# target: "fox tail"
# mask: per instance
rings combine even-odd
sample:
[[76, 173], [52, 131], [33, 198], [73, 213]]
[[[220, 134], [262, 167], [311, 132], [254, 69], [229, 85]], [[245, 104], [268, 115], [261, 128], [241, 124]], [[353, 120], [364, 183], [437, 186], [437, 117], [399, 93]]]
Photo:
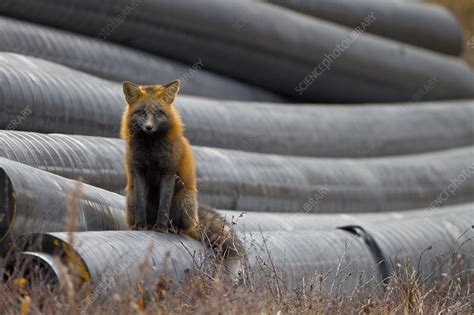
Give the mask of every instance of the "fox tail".
[[232, 222], [229, 222], [225, 219], [213, 208], [203, 205], [199, 205], [198, 215], [201, 234], [201, 240], [213, 250], [217, 255], [223, 259], [224, 265], [228, 271], [237, 276], [242, 270], [242, 262], [246, 257], [245, 248], [242, 242], [235, 233], [232, 228]]

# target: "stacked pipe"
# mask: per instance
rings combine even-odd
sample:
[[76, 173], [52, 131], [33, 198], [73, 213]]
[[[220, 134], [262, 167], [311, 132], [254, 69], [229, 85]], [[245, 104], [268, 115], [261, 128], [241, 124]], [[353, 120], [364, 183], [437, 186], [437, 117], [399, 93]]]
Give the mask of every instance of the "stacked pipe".
[[[255, 2], [206, 0], [196, 2], [169, 0], [116, 1], [66, 0], [59, 5], [53, 0], [4, 0], [0, 5], [0, 14], [21, 18], [93, 36], [105, 33], [108, 40], [191, 64], [200, 59], [209, 69], [261, 87], [288, 97], [304, 101], [333, 102], [382, 102], [409, 101], [426, 82], [437, 79], [437, 87], [425, 96], [425, 100], [455, 99], [474, 97], [474, 72], [460, 60], [365, 33], [365, 29], [376, 23], [377, 17], [366, 18], [358, 31], [315, 18], [311, 18], [270, 4]], [[123, 17], [119, 31], [106, 31], [118, 15]]]
[[293, 10], [352, 28], [356, 28], [367, 16], [372, 15], [376, 17], [377, 21], [367, 29], [367, 32], [417, 46], [447, 54], [458, 55], [463, 51], [463, 36], [462, 31], [455, 17], [446, 8], [433, 4], [410, 2], [398, 0], [386, 1], [366, 1], [362, 0], [348, 1], [306, 0], [268, 0], [268, 2], [289, 8]]
[[[406, 156], [365, 159], [324, 159], [269, 155], [194, 146], [200, 201], [214, 207], [223, 209], [283, 212], [303, 211], [307, 202], [316, 198], [321, 199], [316, 207], [311, 207], [311, 212], [329, 213], [346, 212], [377, 212], [428, 207], [432, 201], [437, 199], [457, 177], [465, 176], [455, 187], [456, 191], [444, 204], [454, 204], [472, 201], [474, 186], [473, 165], [474, 146], [432, 153]], [[4, 157], [73, 179], [82, 178], [87, 183], [122, 194], [125, 185], [125, 175], [123, 167], [124, 144], [122, 140], [93, 137], [58, 135], [46, 135], [24, 132], [0, 131], [0, 156]]]
[[[349, 292], [364, 283], [363, 289], [370, 291], [380, 288], [380, 284], [390, 273], [396, 261], [407, 259], [409, 263], [423, 266], [422, 273], [424, 282], [445, 271], [451, 258], [458, 255], [468, 257], [474, 250], [473, 242], [467, 242], [474, 234], [469, 228], [474, 209], [472, 203], [455, 207], [448, 207], [432, 213], [394, 213], [387, 217], [377, 214], [355, 216], [342, 222], [326, 221], [315, 230], [315, 225], [308, 226], [306, 222], [293, 221], [293, 227], [298, 233], [274, 225], [267, 230], [251, 228], [237, 223], [241, 238], [246, 241], [251, 266], [272, 262], [279, 273], [286, 277], [288, 286], [296, 286], [301, 278], [313, 279], [315, 274], [326, 275], [325, 288], [334, 287], [342, 292]], [[111, 231], [105, 232], [81, 232], [70, 235], [66, 233], [47, 233], [23, 236], [18, 246], [23, 246], [25, 242], [30, 242], [29, 252], [21, 254], [22, 258], [37, 257], [54, 273], [56, 269], [48, 255], [62, 255], [76, 263], [76, 259], [71, 258], [71, 252], [80, 259], [83, 280], [90, 280], [96, 285], [109, 275], [110, 270], [121, 270], [120, 279], [128, 285], [137, 285], [144, 274], [137, 263], [149, 259], [154, 274], [166, 270], [174, 280], [183, 280], [186, 269], [196, 269], [205, 251], [198, 242], [187, 238], [150, 232]], [[97, 198], [89, 209], [88, 218], [94, 215], [97, 222], [105, 222], [110, 219], [111, 213], [103, 210], [125, 203], [123, 196], [103, 191], [103, 198]], [[37, 176], [50, 178], [60, 181], [58, 176], [2, 159], [2, 169], [11, 165], [31, 172]], [[38, 189], [36, 184], [30, 187], [14, 186], [17, 196], [17, 216], [25, 215], [25, 204], [19, 201], [26, 195], [23, 190]], [[44, 215], [44, 207], [39, 206], [35, 211], [27, 211], [31, 220], [35, 221]], [[31, 232], [52, 231], [53, 226], [33, 226]], [[12, 233], [21, 233], [18, 229], [21, 223], [15, 219], [14, 226], [6, 229]], [[53, 204], [63, 213], [67, 212], [67, 205], [61, 202]], [[43, 197], [35, 193], [29, 195], [35, 205]], [[118, 212], [113, 212], [117, 219], [123, 224], [123, 216]], [[318, 215], [308, 215], [309, 220], [318, 221]], [[336, 271], [334, 263], [339, 260], [340, 266], [340, 273]], [[84, 191], [97, 190], [84, 184]], [[399, 231], [403, 233], [387, 234], [387, 231]], [[273, 213], [271, 220], [278, 220], [278, 216]], [[402, 216], [402, 219], [393, 220], [393, 216]], [[101, 229], [113, 228], [104, 224]], [[468, 268], [473, 262], [467, 258]], [[341, 229], [331, 228], [342, 224]], [[420, 255], [424, 251], [428, 252], [426, 256]], [[255, 214], [258, 222], [261, 217]], [[444, 255], [442, 259], [437, 255]]]
[[[80, 230], [110, 230], [125, 229], [124, 216], [124, 201], [122, 197], [111, 192], [59, 176], [0, 157], [1, 202], [0, 225], [0, 253], [5, 253], [15, 238], [25, 233], [48, 231], [64, 231], [69, 223], [74, 223], [74, 227]], [[68, 218], [77, 214], [78, 222], [68, 222]], [[79, 212], [71, 215], [72, 211]]]
[[[0, 17], [0, 45], [10, 53], [0, 52], [0, 129], [21, 131], [0, 131], [0, 253], [6, 253], [14, 243], [18, 252], [8, 266], [25, 260], [34, 261], [61, 283], [57, 255], [77, 267], [82, 280], [97, 286], [113, 271], [121, 270], [113, 288], [136, 287], [143, 280], [154, 281], [160, 272], [179, 282], [185, 278], [186, 270], [199, 269], [208, 253], [201, 243], [183, 236], [124, 230], [124, 201], [123, 141], [116, 139], [124, 103], [120, 83], [105, 80], [166, 81], [177, 78], [197, 61], [219, 74], [198, 70], [194, 79], [184, 84], [184, 93], [241, 101], [215, 100], [180, 95], [177, 102], [196, 156], [200, 201], [217, 208], [226, 219], [234, 221], [236, 231], [246, 245], [249, 267], [265, 275], [265, 266], [273, 265], [287, 288], [296, 287], [302, 279], [313, 281], [321, 273], [325, 289], [336, 294], [361, 289], [371, 292], [381, 290], [394, 272], [398, 261], [406, 259], [419, 273], [424, 284], [446, 271], [453, 258], [462, 257], [461, 272], [473, 268], [474, 165], [472, 159], [474, 151], [473, 100], [455, 100], [474, 97], [474, 72], [459, 59], [364, 33], [370, 32], [448, 54], [460, 54], [460, 30], [449, 14], [434, 7], [417, 5], [416, 22], [403, 7], [390, 4], [326, 4], [310, 14], [356, 28], [357, 9], [372, 10], [375, 19], [365, 19], [362, 32], [265, 3], [207, 0], [198, 2], [158, 0], [134, 1], [51, 1], [5, 0], [0, 3], [0, 13], [16, 19]], [[281, 102], [285, 96], [295, 101], [342, 103], [379, 102], [373, 105], [303, 104], [260, 103], [243, 101]], [[390, 19], [381, 18], [388, 12], [407, 23], [412, 33], [389, 26]], [[347, 5], [341, 21], [330, 12], [339, 5]], [[110, 32], [107, 27], [126, 12], [119, 29]], [[147, 260], [151, 268], [145, 276], [136, 263]], [[446, 32], [429, 32], [429, 23], [441, 24]], [[308, 5], [302, 1], [293, 1], [295, 11]], [[80, 232], [63, 233], [68, 223]], [[421, 100], [448, 100], [444, 102], [417, 103]], [[55, 29], [28, 22], [40, 23], [61, 28]], [[395, 100], [409, 103], [381, 104]], [[337, 46], [339, 55], [333, 58]]]
[[[461, 101], [363, 106], [338, 106], [334, 105], [302, 106], [265, 103], [219, 101], [180, 96], [176, 102], [186, 126], [186, 133], [192, 144], [256, 152], [308, 156], [333, 157], [365, 157], [417, 153], [474, 145], [474, 131], [471, 124], [474, 114], [474, 104], [473, 100]], [[125, 105], [120, 84], [108, 81], [49, 62], [34, 58], [8, 53], [0, 53], [0, 72], [1, 78], [0, 93], [3, 97], [0, 128], [49, 133], [66, 133], [112, 137], [118, 137], [119, 122]]]
[[0, 17], [0, 27], [2, 31], [0, 35], [0, 44], [2, 51], [17, 53], [44, 59], [71, 67], [97, 76], [116, 81], [123, 81], [127, 80], [139, 83], [160, 82], [169, 82], [178, 78], [182, 81], [182, 93], [209, 97], [252, 101], [280, 101], [279, 97], [255, 87], [221, 76], [206, 71], [206, 66], [199, 59], [190, 67], [174, 61], [103, 41], [98, 38], [90, 38], [76, 34], [17, 20], [4, 17]]

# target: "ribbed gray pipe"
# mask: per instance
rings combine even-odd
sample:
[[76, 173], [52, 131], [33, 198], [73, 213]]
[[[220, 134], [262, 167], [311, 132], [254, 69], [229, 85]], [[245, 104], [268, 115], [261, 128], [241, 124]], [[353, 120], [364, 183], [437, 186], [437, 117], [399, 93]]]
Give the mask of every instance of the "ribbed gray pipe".
[[[458, 276], [464, 278], [474, 263], [474, 231], [471, 226], [473, 208], [449, 214], [449, 209], [442, 209], [427, 217], [394, 220], [390, 218], [386, 218], [377, 223], [363, 222], [358, 226], [343, 227], [339, 229], [286, 231], [254, 231], [240, 234], [246, 245], [250, 270], [255, 271], [257, 275], [262, 276], [276, 272], [281, 279], [282, 289], [290, 289], [299, 285], [304, 277], [306, 285], [322, 286], [330, 295], [349, 293], [359, 286], [366, 292], [381, 290], [382, 279], [397, 271], [397, 264], [406, 264], [418, 272], [420, 281], [430, 284], [445, 271], [452, 262], [461, 263], [452, 272], [461, 272]], [[58, 253], [61, 248], [73, 248], [65, 252], [73, 252], [77, 254], [85, 272], [82, 278], [91, 280], [96, 286], [105, 281], [110, 281], [116, 290], [121, 284], [130, 285], [137, 284], [141, 277], [152, 276], [146, 280], [156, 279], [157, 274], [164, 273], [176, 280], [184, 279], [185, 270], [199, 266], [204, 253], [198, 242], [188, 238], [151, 232], [109, 231], [107, 232], [82, 232], [73, 234], [74, 244], [70, 246], [67, 233], [48, 233], [32, 238], [42, 240], [40, 246], [36, 244], [30, 249], [48, 254]], [[151, 273], [140, 271], [140, 263], [148, 259], [148, 266], [152, 267]], [[318, 275], [324, 275], [321, 283]]]
[[83, 136], [65, 135], [48, 135], [36, 133], [9, 131], [0, 131], [0, 156], [68, 178], [76, 180], [80, 178], [86, 183], [111, 191], [122, 193], [125, 187], [125, 177], [123, 165], [124, 161], [124, 148], [123, 141], [116, 139]]
[[435, 212], [416, 217], [398, 220], [381, 220], [377, 222], [365, 224], [364, 228], [377, 242], [381, 250], [385, 255], [391, 270], [397, 269], [397, 262], [403, 265], [404, 259], [408, 260], [408, 265], [418, 271], [419, 280], [426, 283], [432, 283], [434, 275], [446, 272], [453, 274], [461, 273], [457, 276], [462, 278], [471, 273], [474, 267], [474, 208], [472, 204], [464, 209], [460, 209], [453, 211], [438, 209]]
[[[197, 176], [200, 201], [218, 209], [282, 212], [302, 212], [325, 213], [393, 211], [402, 209], [425, 208], [433, 204], [449, 205], [474, 201], [474, 166], [473, 162], [474, 146], [426, 154], [366, 159], [324, 159], [258, 154], [194, 146], [197, 165]], [[123, 168], [123, 144], [122, 140], [77, 136], [40, 134], [2, 131], [0, 139], [0, 155], [48, 171], [71, 178], [83, 177], [88, 183], [121, 193], [126, 184]]]
[[244, 235], [257, 235], [262, 232], [286, 235], [299, 234], [317, 230], [348, 226], [349, 231], [358, 232], [357, 227], [363, 227], [365, 233], [373, 237], [386, 260], [386, 267], [389, 274], [398, 271], [397, 264], [405, 265], [418, 271], [417, 275], [422, 283], [431, 284], [436, 279], [436, 275], [446, 272], [453, 274], [460, 272], [460, 276], [464, 277], [466, 272], [474, 268], [474, 231], [472, 227], [474, 223], [474, 203], [470, 203], [436, 209], [415, 210], [399, 212], [326, 215], [301, 213], [292, 214], [280, 213], [268, 213], [248, 212], [242, 216], [240, 211], [220, 211], [227, 220], [235, 222], [234, 228]]
[[[288, 287], [296, 286], [303, 276], [311, 283], [315, 274], [325, 274], [324, 286], [333, 294], [352, 291], [360, 279], [367, 283], [365, 289], [371, 291], [392, 271], [392, 261], [408, 259], [409, 264], [422, 271], [421, 279], [428, 280], [446, 270], [448, 259], [461, 254], [464, 260], [459, 270], [467, 270], [473, 264], [472, 257], [474, 247], [472, 243], [473, 231], [469, 229], [472, 224], [473, 210], [472, 205], [436, 209], [432, 212], [423, 211], [419, 217], [414, 213], [398, 219], [392, 214], [385, 217], [380, 214], [357, 216], [358, 220], [341, 222], [345, 230], [332, 230], [334, 223], [317, 223], [313, 216], [303, 215], [316, 224], [311, 230], [300, 226], [295, 231], [287, 230], [259, 231], [243, 230], [239, 235], [246, 244], [250, 265], [264, 273], [269, 264], [270, 258]], [[192, 253], [201, 249], [198, 242], [185, 238], [150, 232], [93, 232], [75, 233], [73, 249], [64, 251], [78, 265], [83, 281], [92, 280], [96, 285], [103, 281], [110, 281], [110, 275], [129, 284], [138, 281], [139, 262], [148, 256], [152, 274], [164, 272], [174, 279], [183, 279], [186, 269], [200, 265], [200, 255]], [[0, 224], [2, 238], [12, 238], [26, 232], [49, 231], [60, 228], [57, 223], [64, 220], [68, 210], [68, 198], [72, 193], [75, 182], [1, 158], [2, 208], [8, 211], [0, 216], [8, 219]], [[124, 197], [85, 185], [78, 203], [79, 207], [80, 229], [97, 229], [99, 225], [101, 230], [123, 228], [123, 217], [122, 213]], [[43, 237], [33, 237], [33, 244], [41, 239], [41, 248], [33, 247], [28, 250], [49, 254], [70, 248], [67, 233], [48, 233]], [[169, 261], [171, 268], [164, 267], [163, 261]], [[46, 217], [53, 208], [55, 217]], [[93, 198], [89, 197], [95, 192], [101, 194]], [[14, 179], [15, 171], [20, 179]]]
[[289, 155], [324, 157], [368, 157], [407, 154], [426, 152], [470, 145], [474, 145], [474, 101], [454, 101], [443, 103], [436, 102], [430, 103], [352, 106], [319, 105], [315, 106], [299, 106], [272, 104], [202, 100], [182, 97], [178, 99], [177, 105], [181, 112], [186, 125], [186, 133], [192, 144], [245, 151]]
[[[158, 279], [157, 275], [163, 273], [175, 281], [185, 280], [186, 270], [200, 271], [205, 253], [200, 243], [187, 237], [151, 232], [123, 231], [109, 231], [105, 232], [82, 232], [73, 234], [74, 244], [70, 247], [67, 233], [46, 233], [34, 236], [35, 243], [41, 238], [41, 246], [34, 244], [28, 248], [47, 253], [60, 253], [60, 249], [69, 248], [68, 252], [74, 252], [79, 258], [79, 268], [86, 271], [80, 275], [83, 280], [90, 279], [97, 288], [104, 281], [112, 282], [111, 289], [118, 289], [122, 286], [132, 287], [145, 278], [144, 283], [153, 285]], [[304, 231], [298, 234], [289, 234], [268, 232], [263, 234], [247, 235], [245, 240], [248, 250], [250, 270], [260, 276], [276, 271], [281, 278], [283, 291], [298, 285], [302, 278], [311, 283], [316, 281], [315, 275], [324, 274], [322, 286], [333, 294], [352, 292], [361, 280], [367, 285], [363, 288], [366, 292], [371, 291], [381, 283], [381, 277], [377, 273], [377, 266], [363, 240], [342, 230], [312, 232]], [[269, 264], [271, 258], [277, 270], [271, 270]], [[148, 264], [148, 269], [140, 268], [143, 262]], [[338, 260], [340, 260], [340, 269], [338, 270]]]
[[37, 58], [9, 53], [0, 53], [0, 101], [1, 106], [0, 125], [1, 129], [33, 130], [39, 132], [56, 132], [118, 137], [120, 120], [119, 116], [125, 105], [123, 96], [119, 92], [120, 84], [104, 80], [97, 77]]
[[[330, 228], [339, 226], [352, 225], [376, 224], [380, 222], [389, 222], [393, 221], [402, 222], [415, 221], [418, 223], [434, 220], [448, 220], [452, 217], [462, 216], [468, 214], [474, 218], [474, 203], [468, 203], [433, 209], [426, 208], [421, 210], [416, 209], [393, 212], [375, 213], [353, 213], [349, 214], [345, 213], [337, 214], [314, 214], [303, 211], [295, 213], [274, 213], [250, 211], [246, 212], [235, 210], [220, 210], [221, 215], [229, 222], [235, 222], [234, 226], [237, 230], [242, 232], [275, 231], [296, 231]], [[459, 236], [463, 233], [458, 231]], [[419, 219], [425, 220], [420, 222]]]
[[[56, 0], [3, 0], [0, 4], [0, 13], [93, 36], [99, 36], [106, 33], [106, 39], [191, 64], [200, 58], [209, 69], [299, 100], [325, 102], [390, 102], [411, 100], [428, 81], [437, 80], [436, 87], [424, 96], [425, 100], [453, 99], [474, 97], [474, 71], [460, 60], [368, 34], [355, 34], [353, 30], [322, 20], [306, 16], [270, 4], [233, 1], [204, 0], [200, 1], [170, 0], [145, 0], [130, 2], [126, 0], [95, 1], [91, 0], [63, 0], [60, 5]], [[117, 22], [122, 17], [124, 22]]]
[[[474, 144], [474, 101], [464, 101], [440, 103], [404, 104], [361, 106], [301, 106], [224, 101], [218, 101], [180, 96], [176, 102], [186, 125], [186, 133], [192, 144], [258, 152], [308, 156], [353, 157], [366, 157], [424, 152]], [[0, 107], [0, 128], [51, 133], [67, 133], [117, 137], [121, 117], [125, 104], [120, 85], [38, 59], [7, 53], [0, 53]]]
[[182, 93], [224, 99], [263, 101], [281, 101], [279, 97], [255, 87], [207, 71], [206, 64], [202, 63], [199, 59], [188, 65], [152, 55], [136, 50], [106, 42], [97, 38], [92, 38], [47, 27], [4, 17], [0, 17], [0, 46], [2, 50], [40, 58], [61, 64], [107, 79], [117, 81], [130, 81], [146, 84], [159, 82], [164, 83], [180, 79]]
[[197, 162], [198, 178], [201, 200], [217, 208], [278, 212], [294, 212], [309, 208], [308, 212], [328, 213], [345, 212], [375, 212], [429, 207], [436, 199], [441, 199], [444, 205], [474, 201], [474, 167], [473, 163], [474, 147], [446, 151], [435, 153], [406, 156], [366, 159], [319, 159], [257, 154], [237, 151], [220, 150], [203, 147], [195, 150]]
[[[69, 211], [77, 208], [77, 216], [76, 227], [80, 230], [106, 230], [125, 229], [124, 216], [124, 197], [108, 191], [87, 185], [59, 176], [22, 164], [0, 157], [0, 199], [1, 205], [0, 212], [0, 253], [7, 249], [12, 240], [24, 233], [52, 231], [63, 231], [68, 223]], [[77, 198], [71, 201], [71, 197], [77, 192]]]
[[454, 15], [445, 8], [434, 4], [409, 2], [398, 0], [371, 1], [363, 0], [353, 1], [309, 0], [266, 0], [270, 2], [306, 14], [353, 28], [357, 27], [366, 16], [373, 14], [378, 20], [368, 28], [367, 32], [443, 53], [457, 55], [461, 54], [464, 44], [462, 30]]

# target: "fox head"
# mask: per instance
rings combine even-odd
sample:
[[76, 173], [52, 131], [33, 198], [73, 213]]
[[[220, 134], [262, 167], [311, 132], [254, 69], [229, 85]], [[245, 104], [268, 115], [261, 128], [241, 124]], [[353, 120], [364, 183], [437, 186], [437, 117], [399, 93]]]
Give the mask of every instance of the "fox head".
[[163, 134], [179, 134], [182, 130], [182, 123], [179, 114], [173, 104], [175, 98], [179, 90], [179, 81], [176, 80], [165, 85], [144, 85], [140, 86], [130, 82], [123, 82], [123, 90], [127, 104], [122, 123], [122, 136], [128, 139], [130, 135], [141, 133], [146, 135]]

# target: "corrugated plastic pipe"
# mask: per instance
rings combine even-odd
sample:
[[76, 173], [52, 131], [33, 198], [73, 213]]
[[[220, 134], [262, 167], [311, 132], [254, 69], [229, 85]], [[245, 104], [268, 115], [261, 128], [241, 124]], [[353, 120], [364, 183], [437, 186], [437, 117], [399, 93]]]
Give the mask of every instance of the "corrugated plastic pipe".
[[407, 257], [409, 266], [418, 271], [418, 277], [421, 283], [432, 284], [433, 276], [445, 273], [449, 273], [463, 278], [467, 275], [472, 276], [474, 268], [474, 206], [472, 203], [463, 209], [453, 210], [440, 208], [421, 216], [398, 220], [381, 220], [377, 222], [368, 222], [363, 228], [376, 240], [387, 261], [391, 270], [396, 270], [399, 262], [403, 267], [403, 260]]
[[[23, 19], [93, 36], [105, 34], [108, 40], [191, 64], [200, 58], [208, 69], [241, 80], [294, 99], [316, 102], [347, 103], [409, 101], [431, 80], [437, 80], [436, 86], [425, 96], [425, 100], [459, 99], [474, 97], [474, 71], [459, 59], [365, 33], [363, 29], [368, 29], [377, 22], [377, 17], [370, 17], [360, 22], [361, 32], [329, 22], [297, 13], [271, 4], [233, 0], [224, 1], [214, 0], [189, 1], [181, 0], [143, 0], [139, 1], [117, 0], [98, 1], [90, 0], [62, 0], [60, 5], [54, 0], [3, 0], [0, 4], [0, 14]], [[117, 17], [123, 17], [124, 11], [126, 15], [117, 30], [113, 27]]]
[[[474, 201], [474, 183], [473, 146], [426, 154], [365, 159], [322, 159], [259, 154], [193, 146], [196, 161], [199, 196], [201, 202], [220, 209], [280, 212], [300, 212], [327, 213], [392, 211], [462, 203]], [[34, 133], [0, 131], [0, 155], [63, 176], [75, 179], [82, 177], [87, 183], [121, 193], [125, 186], [125, 177], [123, 167], [123, 140], [67, 135], [46, 135]]]
[[268, 2], [275, 4], [309, 15], [350, 27], [355, 28], [369, 15], [373, 14], [376, 18], [376, 22], [368, 28], [366, 32], [447, 54], [460, 55], [463, 49], [464, 43], [462, 30], [456, 18], [451, 12], [439, 5], [424, 3], [417, 3], [399, 0], [383, 1], [369, 1], [363, 0], [341, 1], [317, 0], [268, 0]]
[[[447, 258], [460, 254], [469, 268], [472, 264], [473, 245], [471, 225], [473, 210], [472, 205], [436, 209], [432, 212], [424, 212], [418, 217], [412, 213], [405, 218], [393, 219], [398, 214], [391, 214], [385, 217], [381, 214], [357, 216], [357, 220], [346, 219], [342, 224], [343, 230], [333, 230], [336, 224], [327, 219], [319, 223], [315, 216], [303, 215], [316, 224], [313, 228], [295, 224], [295, 230], [283, 230], [275, 225], [274, 230], [240, 230], [239, 236], [246, 244], [250, 265], [256, 268], [267, 268], [270, 257], [288, 287], [296, 286], [302, 277], [313, 280], [315, 275], [321, 273], [326, 276], [325, 285], [335, 283], [332, 294], [353, 290], [359, 283], [364, 283], [368, 290], [378, 289], [382, 279], [393, 270], [391, 263], [407, 258], [412, 266], [423, 271], [420, 277], [424, 282], [445, 270]], [[150, 275], [164, 272], [174, 279], [179, 280], [185, 276], [185, 270], [201, 265], [199, 252], [201, 248], [198, 242], [186, 238], [150, 232], [103, 231], [73, 233], [74, 244], [69, 244], [69, 233], [48, 233], [43, 237], [33, 236], [33, 244], [40, 240], [42, 246], [27, 248], [41, 258], [41, 264], [48, 264], [49, 259], [43, 254], [52, 255], [60, 251], [65, 251], [66, 258], [77, 264], [83, 281], [91, 280], [96, 284], [109, 275], [106, 271], [119, 270], [118, 278], [129, 284], [136, 284], [142, 274], [137, 263], [145, 257], [149, 257]], [[2, 172], [2, 215], [1, 233], [3, 250], [10, 243], [4, 242], [25, 233], [61, 230], [71, 204], [67, 202], [77, 185], [72, 181], [11, 161], [0, 159]], [[123, 229], [123, 196], [85, 185], [75, 204], [79, 207], [79, 230]], [[171, 267], [163, 267], [167, 258]], [[264, 274], [270, 270], [257, 269]], [[463, 264], [460, 270], [467, 270]], [[54, 266], [47, 269], [54, 271]], [[381, 259], [384, 263], [380, 269]], [[19, 178], [14, 177], [15, 171]]]
[[[56, 254], [68, 256], [62, 261], [71, 261], [79, 265], [77, 269], [85, 271], [80, 273], [81, 281], [91, 280], [93, 285], [99, 285], [104, 281], [113, 281], [113, 289], [141, 285], [146, 287], [159, 279], [157, 275], [163, 273], [176, 282], [184, 280], [188, 270], [193, 270], [197, 272], [206, 267], [204, 258], [206, 254], [200, 243], [189, 238], [175, 235], [140, 231], [99, 231], [73, 233], [73, 246], [69, 245], [69, 233], [47, 233], [31, 235], [25, 235], [19, 243], [29, 238], [33, 239], [32, 245], [27, 248], [36, 253]], [[377, 273], [377, 266], [363, 240], [344, 231], [334, 230], [332, 231], [303, 231], [297, 234], [286, 234], [282, 232], [268, 232], [245, 236], [250, 270], [260, 276], [274, 272], [280, 277], [284, 289], [295, 287], [304, 276], [309, 282], [314, 281], [316, 274], [322, 274], [326, 277], [322, 284], [328, 291], [332, 283], [334, 293], [351, 292], [361, 283], [368, 283], [363, 289], [373, 291], [375, 287], [380, 286], [382, 278]], [[274, 261], [275, 270], [268, 270], [270, 258]], [[338, 259], [342, 269], [337, 270]], [[147, 264], [148, 268], [140, 267]]]
[[69, 222], [68, 218], [72, 217], [74, 223], [73, 227], [79, 230], [110, 230], [125, 229], [124, 214], [124, 197], [102, 189], [87, 185], [22, 164], [0, 157], [0, 200], [1, 204], [0, 213], [0, 253], [4, 252], [15, 238], [20, 235], [26, 233], [46, 231], [64, 231]]
[[[470, 272], [474, 262], [474, 232], [471, 227], [472, 209], [457, 210], [451, 216], [447, 207], [432, 214], [430, 218], [425, 217], [395, 220], [388, 218], [382, 219], [375, 224], [365, 219], [358, 225], [343, 226], [339, 229], [284, 231], [254, 231], [240, 234], [246, 245], [250, 270], [261, 276], [277, 273], [283, 289], [290, 289], [299, 285], [304, 277], [305, 284], [321, 286], [331, 295], [346, 294], [360, 287], [367, 292], [382, 290], [382, 280], [388, 283], [390, 276], [399, 271], [398, 264], [417, 270], [417, 276], [422, 283], [429, 284], [450, 267], [450, 263], [458, 263], [456, 271], [463, 277]], [[182, 237], [151, 232], [121, 231], [105, 231], [101, 232], [81, 232], [73, 234], [74, 243], [70, 245], [68, 233], [46, 233], [41, 236], [35, 235], [34, 240], [41, 239], [42, 247], [35, 244], [28, 249], [48, 254], [57, 254], [69, 249], [66, 254], [73, 252], [83, 271], [82, 278], [98, 285], [112, 275], [114, 288], [119, 289], [121, 285], [137, 285], [142, 277], [148, 280], [157, 279], [157, 274], [164, 273], [175, 280], [183, 280], [188, 269], [199, 269], [204, 254], [198, 242]], [[139, 266], [147, 259], [150, 273], [142, 271]], [[323, 275], [321, 283], [318, 275]]]
[[184, 64], [105, 41], [99, 38], [92, 38], [35, 24], [4, 17], [0, 17], [0, 46], [2, 51], [6, 51], [41, 58], [89, 73], [107, 79], [117, 81], [130, 81], [146, 84], [159, 82], [166, 83], [180, 78], [182, 93], [215, 98], [254, 101], [281, 101], [281, 98], [271, 93], [227, 77], [218, 75], [207, 71], [206, 66], [200, 59], [188, 64]]
[[[2, 241], [13, 239], [19, 235], [28, 232], [60, 231], [65, 228], [67, 214], [71, 207], [70, 195], [76, 191], [78, 183], [16, 162], [0, 158], [2, 174], [2, 192], [0, 196], [2, 201], [0, 216], [0, 233]], [[460, 217], [464, 214], [474, 215], [474, 203], [468, 203], [454, 206], [397, 212], [375, 213], [331, 214], [309, 214], [307, 209], [294, 213], [273, 213], [251, 212], [220, 210], [221, 215], [225, 217], [228, 222], [234, 222], [236, 230], [241, 232], [282, 231], [292, 232], [328, 228], [349, 225], [363, 225], [368, 222], [378, 225], [382, 221], [418, 222], [422, 225], [425, 221], [429, 222], [432, 218], [438, 219], [446, 217]], [[79, 197], [72, 205], [79, 207], [79, 230], [113, 230], [126, 228], [123, 222], [124, 197], [119, 195], [90, 186], [86, 184], [81, 184]], [[465, 221], [470, 224], [468, 215]], [[3, 247], [9, 242], [3, 242]]]
[[390, 221], [407, 222], [413, 220], [423, 219], [429, 222], [432, 218], [439, 219], [449, 217], [456, 217], [460, 214], [469, 214], [474, 216], [474, 203], [464, 203], [466, 204], [453, 205], [446, 207], [429, 209], [431, 208], [406, 210], [393, 212], [375, 213], [361, 213], [319, 214], [308, 213], [304, 211], [293, 213], [276, 213], [249, 211], [247, 212], [235, 210], [220, 210], [221, 215], [229, 222], [234, 222], [236, 230], [243, 232], [274, 231], [292, 231], [311, 230], [316, 227], [321, 228], [325, 228], [349, 225], [363, 225], [366, 223], [376, 224], [380, 222]]
[[[180, 111], [186, 126], [186, 133], [192, 144], [256, 152], [308, 156], [339, 157], [366, 157], [426, 152], [474, 144], [474, 130], [472, 123], [474, 116], [474, 101], [453, 101], [442, 103], [403, 104], [362, 106], [337, 106], [333, 105], [301, 106], [261, 103], [222, 101], [179, 96], [176, 104]], [[125, 105], [120, 84], [110, 82], [39, 59], [7, 53], [0, 53], [0, 128], [51, 133], [85, 134], [99, 136], [118, 137], [120, 120]]]

